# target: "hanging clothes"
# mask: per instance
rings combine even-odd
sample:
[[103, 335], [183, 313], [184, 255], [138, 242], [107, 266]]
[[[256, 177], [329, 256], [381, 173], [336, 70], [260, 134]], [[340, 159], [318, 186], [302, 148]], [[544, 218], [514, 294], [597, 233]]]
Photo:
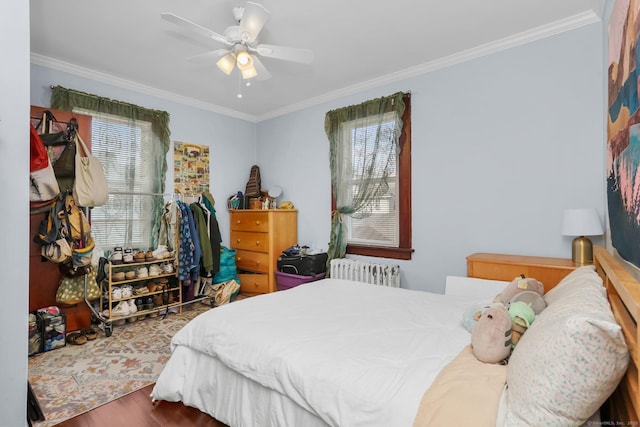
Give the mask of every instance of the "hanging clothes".
[[220, 269], [220, 258], [222, 238], [216, 216], [216, 212], [214, 207], [215, 203], [214, 199], [210, 192], [203, 193], [202, 201], [211, 214], [209, 225], [209, 236], [212, 252], [212, 273], [215, 275]]
[[192, 272], [199, 266], [200, 251], [199, 244], [193, 223], [193, 218], [187, 205], [178, 200], [176, 203], [181, 212], [181, 220], [179, 224], [179, 253], [177, 270], [179, 280], [184, 280], [191, 279]]
[[[165, 245], [169, 251], [176, 251], [180, 245], [179, 229], [182, 219], [181, 210], [174, 200], [172, 200], [165, 203], [161, 217], [160, 229], [159, 230], [158, 244]], [[176, 258], [179, 256], [176, 252]]]
[[192, 211], [200, 245], [201, 253], [200, 263], [201, 265], [201, 269], [206, 277], [211, 277], [213, 266], [212, 251], [206, 219], [203, 210], [198, 203], [192, 203], [190, 207]]

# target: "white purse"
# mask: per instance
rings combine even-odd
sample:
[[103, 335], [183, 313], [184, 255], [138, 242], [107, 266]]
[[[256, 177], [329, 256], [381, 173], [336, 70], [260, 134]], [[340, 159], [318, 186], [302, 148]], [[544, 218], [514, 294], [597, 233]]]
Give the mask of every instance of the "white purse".
[[[79, 135], [76, 132], [75, 177], [73, 191], [73, 196], [77, 205], [84, 207], [102, 206], [108, 201], [109, 193], [104, 168], [97, 157], [93, 156]], [[87, 157], [82, 157], [81, 153], [83, 150]]]

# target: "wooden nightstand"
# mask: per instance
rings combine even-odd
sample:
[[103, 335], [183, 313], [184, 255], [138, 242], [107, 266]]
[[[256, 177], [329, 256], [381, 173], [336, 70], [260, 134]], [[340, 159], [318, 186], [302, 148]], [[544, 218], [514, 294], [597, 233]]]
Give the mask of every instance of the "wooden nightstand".
[[511, 281], [516, 277], [523, 274], [527, 277], [534, 278], [543, 283], [546, 292], [552, 288], [562, 279], [579, 266], [570, 259], [559, 258], [513, 255], [485, 253], [475, 253], [467, 257], [468, 277], [498, 280]]

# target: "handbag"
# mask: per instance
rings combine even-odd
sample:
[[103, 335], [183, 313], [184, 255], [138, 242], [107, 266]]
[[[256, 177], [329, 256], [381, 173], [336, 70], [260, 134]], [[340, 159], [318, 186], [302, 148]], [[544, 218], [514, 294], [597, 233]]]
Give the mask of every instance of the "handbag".
[[[85, 275], [74, 277], [63, 277], [61, 280], [56, 293], [56, 302], [61, 304], [72, 305], [82, 302], [85, 298]], [[86, 299], [90, 301], [100, 298], [100, 288], [99, 288], [96, 280], [97, 274], [94, 268], [86, 275], [87, 283], [87, 288]]]
[[[56, 178], [61, 191], [72, 190], [75, 173], [75, 162], [76, 146], [74, 140], [74, 136], [77, 130], [77, 121], [74, 117], [67, 124], [66, 131], [52, 132], [54, 125], [59, 123], [50, 111], [44, 110], [41, 124], [38, 125], [41, 138], [45, 146], [51, 151], [50, 158]], [[61, 152], [56, 156], [53, 147], [64, 146]]]
[[75, 242], [81, 241], [85, 244], [87, 243], [91, 228], [83, 211], [78, 207], [73, 196], [67, 192], [64, 196], [64, 202], [62, 208], [57, 213], [57, 217], [62, 223], [63, 230], [61, 234], [69, 240]]
[[[73, 194], [76, 201], [79, 206], [87, 207], [102, 206], [108, 201], [109, 194], [105, 172], [104, 168], [97, 157], [93, 156], [80, 136], [76, 132], [75, 137], [76, 143], [75, 166], [76, 171], [75, 180], [73, 186]], [[86, 157], [81, 156], [81, 151], [85, 151]]]
[[30, 202], [38, 203], [50, 201], [53, 203], [60, 193], [60, 189], [52, 166], [45, 147], [35, 128], [30, 124]]

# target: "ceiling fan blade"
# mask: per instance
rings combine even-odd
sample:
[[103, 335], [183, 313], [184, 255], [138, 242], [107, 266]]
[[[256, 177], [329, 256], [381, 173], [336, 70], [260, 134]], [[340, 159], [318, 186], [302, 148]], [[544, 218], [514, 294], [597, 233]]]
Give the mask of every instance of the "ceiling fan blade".
[[261, 44], [256, 47], [256, 52], [263, 56], [308, 64], [312, 62], [314, 58], [312, 50], [281, 46]]
[[270, 12], [260, 4], [251, 2], [247, 2], [239, 26], [239, 33], [242, 40], [247, 43], [250, 43], [254, 41], [270, 17]]
[[256, 70], [257, 74], [255, 78], [257, 80], [266, 80], [271, 78], [272, 76], [271, 75], [264, 65], [256, 55], [250, 54], [252, 55], [250, 55], [253, 60], [254, 66]]
[[231, 45], [232, 43], [224, 36], [197, 24], [171, 13], [161, 13], [161, 17], [165, 20], [181, 27], [195, 32], [206, 37], [226, 44]]
[[192, 62], [200, 62], [208, 59], [212, 59], [216, 61], [221, 57], [230, 52], [230, 50], [222, 48], [223, 49], [219, 49], [202, 53], [186, 58], [187, 61]]

